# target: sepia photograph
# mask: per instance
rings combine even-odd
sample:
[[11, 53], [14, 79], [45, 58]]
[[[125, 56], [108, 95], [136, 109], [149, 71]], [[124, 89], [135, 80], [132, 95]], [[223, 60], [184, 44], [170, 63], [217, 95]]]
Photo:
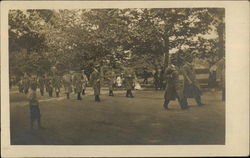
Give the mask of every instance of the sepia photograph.
[[86, 9], [72, 10], [68, 9], [50, 10], [33, 9], [21, 10], [9, 10], [9, 57], [10, 119], [11, 144], [16, 145], [166, 145], [211, 144], [225, 144], [225, 25], [224, 21], [225, 8], [136, 8], [134, 9]]
[[[155, 151], [170, 147], [181, 148], [197, 146], [206, 149], [217, 147], [221, 147], [221, 152], [225, 153], [225, 147], [232, 144], [232, 134], [236, 134], [235, 130], [247, 128], [246, 119], [248, 109], [244, 97], [250, 93], [236, 85], [247, 83], [239, 74], [244, 69], [246, 76], [249, 64], [246, 60], [248, 56], [243, 57], [243, 48], [249, 47], [243, 44], [231, 44], [229, 40], [236, 31], [228, 27], [230, 16], [228, 6], [224, 5], [202, 5], [193, 7], [177, 5], [157, 5], [153, 2], [126, 3], [108, 2], [99, 5], [95, 2], [74, 7], [67, 7], [68, 2], [52, 3], [52, 7], [25, 7], [19, 3], [20, 8], [6, 5], [2, 21], [6, 21], [2, 38], [5, 48], [1, 55], [1, 118], [6, 125], [1, 124], [5, 132], [2, 136], [9, 146], [18, 148], [41, 147], [68, 147], [72, 148], [79, 147], [89, 149], [114, 147], [114, 152], [125, 153], [126, 149], [118, 151], [115, 147], [139, 147], [148, 148], [152, 147]], [[242, 61], [237, 63], [238, 67], [231, 68], [233, 60]], [[237, 119], [239, 124], [245, 128], [239, 128], [233, 125]], [[249, 36], [245, 33], [239, 34], [244, 40]], [[241, 15], [237, 8], [235, 12], [235, 16]], [[241, 134], [249, 141], [246, 136], [247, 130]], [[39, 149], [39, 153], [48, 154], [43, 151]], [[54, 7], [57, 4], [65, 7]], [[232, 49], [240, 51], [232, 53]], [[248, 26], [242, 23], [237, 23], [243, 26]], [[238, 97], [238, 101], [231, 100]], [[45, 6], [50, 4], [40, 3]], [[233, 57], [238, 53], [238, 58]], [[244, 140], [238, 137], [238, 141]]]

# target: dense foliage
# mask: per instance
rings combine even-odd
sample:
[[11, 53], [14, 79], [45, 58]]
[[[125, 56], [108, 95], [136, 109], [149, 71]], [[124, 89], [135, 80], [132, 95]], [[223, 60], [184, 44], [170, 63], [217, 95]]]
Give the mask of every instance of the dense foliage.
[[25, 72], [34, 74], [43, 73], [50, 70], [53, 65], [60, 71], [67, 70], [78, 70], [83, 68], [89, 71], [92, 66], [98, 63], [108, 68], [112, 68], [118, 70], [128, 67], [132, 67], [140, 71], [144, 68], [148, 68], [152, 69], [168, 63], [169, 54], [178, 52], [179, 49], [186, 50], [185, 53], [190, 53], [198, 58], [214, 60], [218, 57], [224, 56], [224, 9], [200, 8], [186, 9], [188, 8], [171, 9], [95, 9], [73, 10], [10, 10], [9, 15], [9, 33], [10, 67], [10, 73], [16, 75], [20, 75]]

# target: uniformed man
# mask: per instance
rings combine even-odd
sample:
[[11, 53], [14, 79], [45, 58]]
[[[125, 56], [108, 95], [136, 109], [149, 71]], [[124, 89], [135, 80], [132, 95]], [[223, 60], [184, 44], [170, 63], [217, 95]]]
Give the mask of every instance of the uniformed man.
[[23, 79], [22, 77], [18, 83], [18, 88], [20, 93], [24, 93], [24, 87], [23, 83]]
[[48, 76], [48, 86], [47, 84], [48, 88], [47, 86], [48, 90], [49, 97], [52, 97], [53, 95], [53, 80], [51, 76]]
[[30, 88], [34, 90], [36, 90], [38, 85], [37, 82], [37, 80], [35, 76], [33, 76], [30, 81]]
[[86, 91], [86, 88], [88, 83], [88, 79], [86, 75], [84, 70], [82, 70], [82, 77], [81, 75], [82, 79], [82, 95], [85, 95]]
[[153, 76], [154, 78], [154, 82], [155, 90], [158, 90], [159, 86], [160, 79], [159, 74], [160, 76], [158, 69], [156, 69]]
[[44, 94], [45, 80], [45, 76], [41, 75], [43, 76], [39, 76], [38, 81], [38, 88], [39, 86], [41, 96], [45, 95]]
[[124, 86], [126, 90], [126, 97], [134, 98], [132, 97], [134, 97], [132, 93], [133, 86], [134, 86], [133, 82], [133, 78], [132, 73], [128, 72], [125, 76], [124, 82]]
[[77, 95], [77, 100], [81, 100], [82, 98], [81, 99], [82, 87], [82, 78], [81, 73], [78, 73], [78, 72], [74, 74], [73, 83], [75, 90], [75, 91]]
[[52, 84], [56, 93], [56, 97], [59, 97], [60, 89], [62, 84], [61, 77], [57, 74], [56, 73], [53, 77]]
[[205, 105], [201, 103], [201, 96], [202, 92], [198, 81], [196, 78], [196, 75], [195, 70], [192, 64], [191, 65], [192, 59], [191, 55], [188, 55], [185, 62], [185, 60], [183, 60], [182, 72], [184, 77], [184, 100], [186, 103], [187, 105], [187, 98], [195, 98], [196, 101], [198, 105], [199, 106]]
[[116, 77], [114, 72], [112, 71], [109, 75], [108, 73], [108, 77], [107, 80], [108, 78], [109, 92], [109, 96], [114, 96], [114, 93], [113, 92], [116, 81]]
[[68, 72], [67, 71], [63, 77], [63, 82], [65, 90], [65, 93], [67, 97], [67, 99], [70, 99], [70, 93], [72, 93], [72, 78], [70, 77], [72, 77], [70, 73]]
[[38, 125], [39, 130], [40, 129], [44, 128], [41, 125], [41, 116], [40, 112], [39, 103], [37, 98], [36, 91], [37, 90], [33, 89], [35, 87], [32, 87], [31, 92], [29, 96], [29, 100], [30, 114], [30, 119], [31, 119], [30, 123], [30, 127], [32, 130], [34, 126], [34, 122], [37, 121]]
[[28, 94], [29, 89], [30, 85], [30, 81], [28, 75], [25, 73], [23, 80], [23, 85], [24, 93], [27, 94]]
[[171, 64], [167, 69], [165, 75], [166, 73], [166, 82], [167, 82], [165, 91], [164, 100], [165, 98], [164, 105], [163, 105], [165, 109], [166, 110], [170, 109], [168, 107], [169, 103], [171, 100], [175, 100], [177, 99], [181, 108], [182, 109], [184, 110], [188, 108], [186, 104], [185, 103], [183, 96], [183, 87], [184, 89], [183, 81], [180, 80], [179, 76], [181, 75], [178, 66], [178, 60], [175, 58], [171, 58]]
[[99, 71], [98, 72], [99, 66], [96, 66], [90, 76], [90, 81], [92, 85], [94, 91], [95, 101], [99, 102], [101, 101], [99, 96], [100, 94], [101, 82], [100, 84], [101, 80], [101, 75]]

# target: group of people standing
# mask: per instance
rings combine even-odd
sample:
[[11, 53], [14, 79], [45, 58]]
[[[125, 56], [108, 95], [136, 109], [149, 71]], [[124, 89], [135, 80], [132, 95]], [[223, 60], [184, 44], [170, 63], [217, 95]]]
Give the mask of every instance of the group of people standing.
[[165, 93], [165, 100], [163, 105], [166, 110], [170, 109], [169, 108], [169, 103], [171, 100], [175, 100], [177, 99], [181, 108], [181, 109], [185, 110], [189, 108], [187, 99], [190, 98], [194, 98], [198, 106], [202, 106], [201, 98], [202, 92], [198, 81], [196, 78], [195, 70], [192, 64], [191, 65], [192, 59], [192, 57], [189, 57], [185, 60], [181, 58], [171, 58], [170, 63], [166, 71], [166, 78], [167, 83]]

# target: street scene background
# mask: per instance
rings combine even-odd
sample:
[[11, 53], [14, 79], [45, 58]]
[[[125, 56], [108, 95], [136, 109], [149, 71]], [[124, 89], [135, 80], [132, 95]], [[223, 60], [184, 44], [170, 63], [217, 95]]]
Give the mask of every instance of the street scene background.
[[[224, 8], [179, 8], [169, 9], [90, 9], [68, 10], [9, 10], [9, 54], [10, 98], [10, 129], [12, 145], [152, 145], [225, 144], [225, 51], [224, 47], [225, 39]], [[174, 61], [190, 62], [193, 68], [194, 77], [198, 82], [202, 92], [201, 99], [203, 106], [198, 106], [194, 98], [188, 98], [189, 109], [182, 109], [177, 99], [169, 102], [168, 109], [163, 106], [168, 87], [170, 83], [166, 74], [167, 70], [182, 66], [174, 63]], [[41, 119], [42, 128], [34, 128], [30, 123], [33, 114], [38, 112]], [[31, 94], [36, 94], [34, 101], [39, 101], [39, 112], [30, 109], [31, 99]], [[65, 75], [72, 76], [72, 82], [67, 84]], [[99, 78], [94, 79], [93, 72], [98, 72]], [[180, 75], [179, 81], [185, 81], [185, 75]], [[134, 94], [129, 98], [128, 89]], [[77, 76], [81, 76], [81, 80], [77, 80]]]

